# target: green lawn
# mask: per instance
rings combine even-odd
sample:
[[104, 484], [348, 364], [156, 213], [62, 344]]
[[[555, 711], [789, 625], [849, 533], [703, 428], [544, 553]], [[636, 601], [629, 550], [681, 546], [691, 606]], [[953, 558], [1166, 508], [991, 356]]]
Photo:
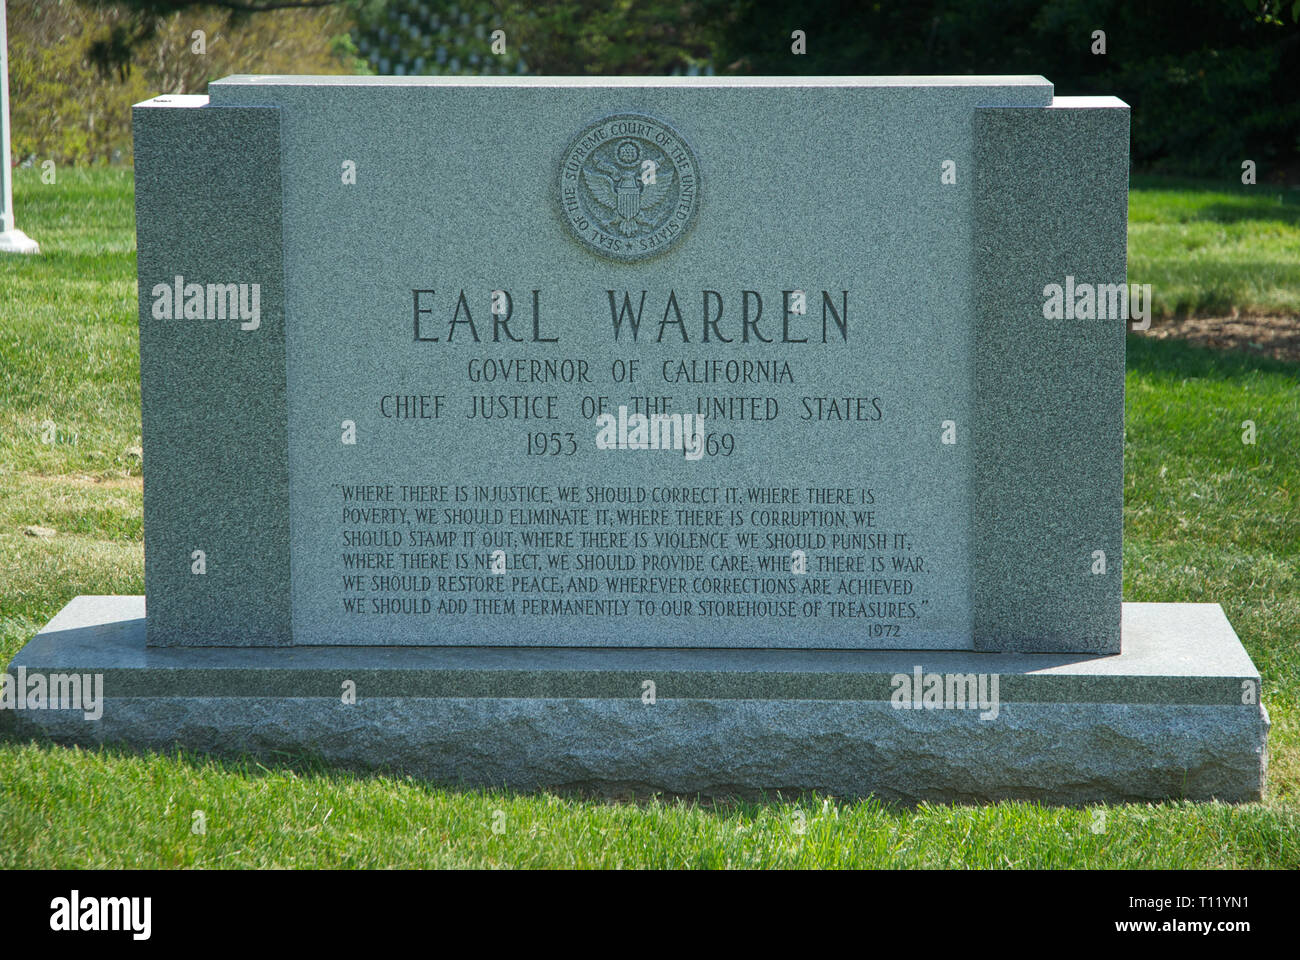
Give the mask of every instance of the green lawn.
[[1225, 315], [1235, 308], [1244, 313], [1300, 316], [1300, 190], [1264, 186], [1208, 185], [1204, 182], [1150, 177], [1132, 178], [1129, 211], [1129, 280], [1135, 283], [1152, 283], [1155, 316], [1198, 314]]
[[[620, 805], [555, 797], [447, 790], [408, 780], [354, 776], [291, 760], [277, 766], [0, 742], [0, 867], [341, 866], [619, 866], [1300, 867], [1300, 374], [1300, 366], [1131, 337], [1127, 386], [1125, 596], [1131, 600], [1221, 602], [1265, 678], [1265, 699], [1273, 719], [1268, 793], [1264, 803], [1125, 805], [1105, 809], [1105, 832], [1093, 833], [1094, 812], [1019, 804], [896, 810], [876, 803], [786, 802], [717, 806], [676, 803]], [[19, 224], [43, 244], [41, 258], [0, 258], [0, 665], [7, 661], [72, 596], [88, 593], [142, 593], [139, 401], [131, 183], [129, 171], [65, 172], [49, 187], [24, 170], [16, 182]], [[1131, 198], [1131, 280], [1154, 284], [1158, 307], [1300, 313], [1300, 204], [1259, 187], [1206, 192], [1193, 183], [1138, 180]], [[1245, 420], [1256, 423], [1257, 443], [1240, 442]], [[195, 810], [204, 811], [206, 833], [192, 833]], [[32, 525], [53, 529], [54, 537], [28, 536]]]

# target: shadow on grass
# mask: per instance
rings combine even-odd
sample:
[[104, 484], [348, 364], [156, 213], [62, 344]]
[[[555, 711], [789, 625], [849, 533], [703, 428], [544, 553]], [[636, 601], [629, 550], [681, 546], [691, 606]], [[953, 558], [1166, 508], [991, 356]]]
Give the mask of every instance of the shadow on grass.
[[1300, 364], [1288, 362], [1239, 350], [1223, 350], [1191, 344], [1176, 338], [1158, 339], [1130, 333], [1127, 337], [1126, 368], [1131, 371], [1165, 379], [1179, 380], [1193, 378], [1223, 380], [1236, 380], [1258, 373], [1288, 376], [1300, 382]]
[[1252, 221], [1265, 222], [1282, 222], [1293, 226], [1300, 225], [1300, 206], [1290, 203], [1269, 202], [1265, 200], [1244, 201], [1238, 204], [1215, 203], [1196, 207], [1194, 216], [1188, 217], [1186, 222], [1210, 222], [1224, 224]]
[[1227, 225], [1244, 222], [1261, 222], [1274, 223], [1278, 222], [1292, 226], [1300, 225], [1300, 206], [1293, 202], [1278, 203], [1274, 194], [1272, 200], [1267, 196], [1256, 198], [1243, 198], [1238, 202], [1215, 202], [1190, 205], [1184, 210], [1167, 210], [1162, 217], [1162, 224], [1213, 223]]
[[1162, 220], [1171, 219], [1176, 222], [1212, 222], [1226, 224], [1250, 221], [1280, 221], [1295, 225], [1300, 223], [1300, 191], [1267, 185], [1249, 186], [1228, 182], [1138, 175], [1130, 179], [1130, 191], [1158, 193], [1195, 193], [1212, 195], [1215, 199], [1205, 203], [1202, 199], [1190, 200], [1181, 210], [1176, 206], [1166, 207]]

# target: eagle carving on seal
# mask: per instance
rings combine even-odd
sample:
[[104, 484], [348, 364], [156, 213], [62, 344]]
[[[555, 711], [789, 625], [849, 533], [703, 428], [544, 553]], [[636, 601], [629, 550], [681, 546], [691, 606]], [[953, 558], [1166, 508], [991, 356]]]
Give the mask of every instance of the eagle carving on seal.
[[590, 166], [583, 168], [583, 178], [595, 199], [616, 215], [602, 222], [606, 229], [615, 228], [625, 236], [632, 237], [643, 227], [654, 227], [654, 220], [647, 216], [667, 198], [674, 176], [672, 170], [655, 170], [653, 176], [639, 175], [636, 168], [621, 168], [597, 161], [594, 171]]

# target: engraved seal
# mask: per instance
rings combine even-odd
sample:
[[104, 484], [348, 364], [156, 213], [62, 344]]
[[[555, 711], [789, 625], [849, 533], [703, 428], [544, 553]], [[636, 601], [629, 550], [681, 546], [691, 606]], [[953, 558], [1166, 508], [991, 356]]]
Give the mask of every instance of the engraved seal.
[[687, 142], [667, 123], [642, 114], [619, 114], [603, 118], [580, 131], [565, 151], [560, 169], [559, 196], [562, 219], [575, 238], [594, 253], [623, 262], [637, 262], [663, 253], [680, 242], [693, 224], [698, 210], [700, 180], [696, 156]]

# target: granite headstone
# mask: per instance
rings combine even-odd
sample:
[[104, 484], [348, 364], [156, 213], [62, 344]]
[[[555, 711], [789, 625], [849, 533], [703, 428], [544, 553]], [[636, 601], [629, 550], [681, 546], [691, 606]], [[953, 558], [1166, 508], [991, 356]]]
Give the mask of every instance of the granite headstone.
[[14, 661], [28, 669], [102, 669], [112, 706], [92, 729], [54, 713], [27, 721], [61, 739], [240, 751], [309, 750], [341, 763], [405, 769], [441, 780], [582, 789], [722, 793], [814, 789], [912, 799], [1026, 797], [1054, 801], [1176, 796], [1252, 799], [1263, 789], [1267, 722], [1255, 669], [1217, 606], [1121, 603], [1125, 322], [1138, 299], [1125, 274], [1129, 108], [1112, 97], [1058, 97], [1043, 77], [529, 79], [234, 76], [211, 84], [207, 96], [160, 96], [134, 109], [144, 464], [145, 607], [139, 598], [78, 598]]

